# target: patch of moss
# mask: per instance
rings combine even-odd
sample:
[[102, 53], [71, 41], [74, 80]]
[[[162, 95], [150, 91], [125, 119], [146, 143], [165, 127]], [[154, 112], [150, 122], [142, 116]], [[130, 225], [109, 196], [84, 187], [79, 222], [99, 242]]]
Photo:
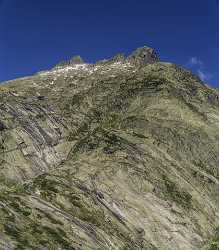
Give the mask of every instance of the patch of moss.
[[13, 197], [13, 199], [9, 199], [9, 202], [8, 203], [14, 210], [15, 211], [19, 213], [25, 215], [23, 216], [27, 216], [31, 215], [32, 211], [32, 209], [22, 202], [22, 200], [17, 197]]
[[71, 204], [73, 205], [72, 209], [67, 212], [71, 213], [74, 216], [78, 218], [83, 221], [90, 223], [96, 226], [101, 227], [101, 226], [104, 221], [104, 212], [100, 209], [95, 209], [95, 207], [92, 200], [88, 200], [78, 194], [71, 193], [71, 194], [66, 196]]
[[107, 116], [103, 121], [102, 126], [105, 129], [111, 129], [116, 128], [118, 127], [120, 123], [121, 115], [117, 113], [113, 112], [108, 115]]
[[54, 242], [56, 242], [62, 247], [67, 250], [74, 250], [75, 248], [71, 246], [71, 244], [65, 239], [67, 236], [65, 232], [61, 229], [60, 228], [56, 230], [46, 226], [42, 227], [43, 231], [47, 233]]
[[219, 242], [214, 242], [212, 243], [211, 244], [209, 250], [219, 250]]
[[55, 225], [59, 225], [63, 226], [65, 224], [59, 220], [55, 219], [56, 218], [52, 215], [46, 212], [47, 211], [40, 210], [40, 213], [44, 214], [42, 215], [49, 220], [49, 222]]
[[51, 201], [59, 192], [60, 191], [56, 188], [59, 186], [59, 182], [56, 180], [49, 177], [51, 176], [44, 174], [36, 178], [32, 184], [32, 187], [28, 187], [34, 190], [36, 188], [40, 189], [42, 197], [46, 199], [50, 197], [49, 201]]
[[26, 191], [23, 185], [16, 182], [12, 180], [8, 179], [3, 176], [1, 176], [0, 179], [0, 200], [8, 200], [10, 194], [16, 195], [25, 194], [26, 192]]
[[37, 249], [41, 249], [42, 246], [46, 247], [49, 249], [57, 249], [57, 245], [67, 250], [74, 250], [74, 248], [71, 243], [70, 240], [67, 240], [67, 236], [66, 234], [62, 229], [58, 228], [50, 228], [49, 226], [45, 226], [41, 224], [37, 221], [32, 220], [22, 225], [18, 225], [20, 224], [15, 225], [14, 223], [8, 222], [4, 225], [4, 230], [12, 239], [16, 241], [16, 245], [15, 249], [18, 250]]
[[184, 208], [189, 209], [192, 207], [192, 195], [191, 195], [186, 191], [181, 189], [165, 175], [162, 176], [166, 190], [166, 196], [176, 203]]
[[202, 161], [200, 161], [197, 163], [196, 164], [200, 169], [205, 171], [206, 172], [210, 175], [214, 176], [215, 178], [219, 179], [219, 172], [217, 167], [213, 168], [215, 167], [210, 167], [205, 165]]
[[209, 250], [219, 250], [219, 227], [217, 227], [216, 231], [215, 236], [211, 243], [210, 242]]

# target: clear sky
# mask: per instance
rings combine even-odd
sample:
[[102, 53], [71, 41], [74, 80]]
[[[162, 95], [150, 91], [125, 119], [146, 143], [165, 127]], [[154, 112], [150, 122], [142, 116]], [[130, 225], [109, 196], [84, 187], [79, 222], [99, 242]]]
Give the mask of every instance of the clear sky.
[[129, 53], [136, 48], [147, 45], [156, 49], [162, 61], [167, 61], [182, 65], [194, 71], [204, 80], [214, 86], [219, 86], [219, 0], [92, 0], [0, 0], [0, 81], [30, 75], [40, 70], [49, 69], [61, 60], [80, 54], [86, 61], [91, 62], [112, 56], [119, 52]]

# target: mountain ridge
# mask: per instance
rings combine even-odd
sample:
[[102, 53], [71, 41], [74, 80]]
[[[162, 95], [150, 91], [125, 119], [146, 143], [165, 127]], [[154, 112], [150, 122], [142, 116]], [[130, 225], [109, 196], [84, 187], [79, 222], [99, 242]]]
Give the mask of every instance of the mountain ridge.
[[87, 64], [80, 60], [64, 63], [48, 71], [39, 72], [33, 76], [10, 81], [0, 86], [0, 151], [1, 157], [0, 170], [1, 176], [0, 187], [0, 245], [5, 249], [143, 249], [211, 249], [218, 244], [214, 239], [219, 223], [218, 199], [219, 176], [219, 91], [206, 86], [199, 78], [188, 71], [173, 64], [160, 62], [153, 49], [142, 47], [126, 58], [119, 56], [94, 64]]

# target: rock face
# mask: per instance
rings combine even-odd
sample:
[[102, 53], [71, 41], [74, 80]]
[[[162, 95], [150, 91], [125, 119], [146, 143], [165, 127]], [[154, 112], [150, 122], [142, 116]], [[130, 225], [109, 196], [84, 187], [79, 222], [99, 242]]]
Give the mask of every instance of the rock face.
[[82, 250], [99, 249], [138, 250], [142, 249], [181, 250], [218, 249], [219, 199], [219, 91], [203, 84], [200, 79], [189, 72], [173, 64], [160, 62], [152, 49], [145, 47], [137, 50], [127, 58], [120, 56], [94, 65], [77, 62], [61, 65], [49, 71], [41, 72], [33, 76], [7, 82], [0, 86], [0, 249], [73, 249]]
[[84, 60], [80, 57], [82, 56], [77, 55], [79, 56], [75, 56], [69, 60], [65, 61], [62, 61], [58, 64], [57, 64], [55, 68], [60, 67], [79, 64], [84, 64]]
[[130, 55], [127, 59], [130, 62], [134, 64], [139, 66], [143, 66], [145, 65], [154, 63], [159, 61], [159, 59], [154, 49], [150, 48], [145, 46], [146, 47], [139, 48]]

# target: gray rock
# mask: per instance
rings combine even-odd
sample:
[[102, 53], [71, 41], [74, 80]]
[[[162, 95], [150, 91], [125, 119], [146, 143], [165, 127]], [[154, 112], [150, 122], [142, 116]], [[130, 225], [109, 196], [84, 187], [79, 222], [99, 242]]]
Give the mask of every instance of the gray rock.
[[146, 66], [144, 65], [155, 63], [159, 61], [159, 59], [154, 49], [150, 48], [146, 46], [139, 48], [133, 52], [129, 57], [128, 55], [127, 61], [131, 63], [136, 65], [137, 66]]

